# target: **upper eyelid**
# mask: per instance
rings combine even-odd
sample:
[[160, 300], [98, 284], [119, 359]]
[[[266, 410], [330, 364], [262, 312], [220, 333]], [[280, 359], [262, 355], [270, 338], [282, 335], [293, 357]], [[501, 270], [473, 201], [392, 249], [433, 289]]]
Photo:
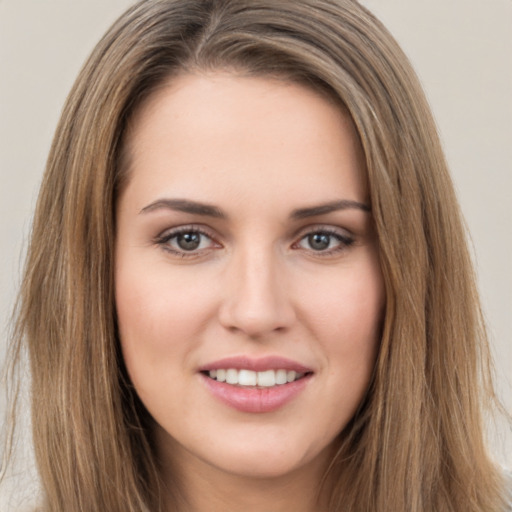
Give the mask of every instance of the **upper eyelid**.
[[[164, 238], [186, 232], [198, 232], [207, 236], [213, 239], [221, 238], [216, 232], [216, 231], [203, 224], [191, 223], [163, 229], [153, 238], [158, 239]], [[294, 231], [290, 236], [291, 239], [302, 237], [315, 232], [326, 232], [334, 234], [338, 233], [353, 237], [354, 235], [350, 229], [343, 227], [330, 224], [309, 224], [311, 225], [304, 226]]]
[[[190, 223], [192, 224], [179, 225], [174, 227], [170, 227], [163, 230], [152, 239], [157, 243], [164, 243], [176, 236], [182, 233], [191, 232], [196, 232], [208, 237], [216, 244], [221, 245], [224, 244], [218, 240], [222, 238], [214, 230], [203, 224]], [[343, 227], [330, 224], [311, 224], [302, 227], [294, 232], [290, 237], [292, 244], [296, 244], [305, 237], [314, 233], [324, 232], [334, 236], [338, 235], [342, 238], [347, 238], [354, 239], [354, 234], [348, 229]]]
[[[165, 229], [153, 239], [153, 243], [161, 248], [161, 249], [175, 257], [192, 260], [206, 254], [210, 251], [222, 247], [215, 237], [210, 234], [209, 231], [202, 226], [193, 224], [191, 225], [183, 225]], [[183, 233], [189, 233], [191, 232], [198, 233], [208, 238], [211, 242], [212, 246], [205, 248], [188, 251], [172, 246], [170, 241], [177, 236]]]
[[292, 237], [293, 238], [301, 238], [311, 233], [324, 232], [331, 234], [338, 234], [353, 238], [354, 236], [353, 232], [347, 228], [342, 227], [328, 224], [314, 224], [312, 225], [304, 226], [296, 231]]
[[[339, 226], [327, 225], [310, 225], [304, 228], [294, 235], [292, 244], [292, 248], [297, 245], [305, 238], [316, 233], [324, 233], [330, 236], [338, 238], [342, 245], [349, 246], [356, 242], [356, 238], [355, 234], [346, 228], [343, 228]], [[324, 255], [328, 253], [330, 251], [326, 251]], [[318, 252], [319, 256], [322, 253]]]
[[154, 238], [157, 240], [165, 239], [169, 239], [173, 237], [182, 233], [192, 232], [196, 232], [207, 236], [213, 240], [215, 240], [216, 237], [212, 230], [203, 225], [199, 224], [188, 224], [164, 229]]

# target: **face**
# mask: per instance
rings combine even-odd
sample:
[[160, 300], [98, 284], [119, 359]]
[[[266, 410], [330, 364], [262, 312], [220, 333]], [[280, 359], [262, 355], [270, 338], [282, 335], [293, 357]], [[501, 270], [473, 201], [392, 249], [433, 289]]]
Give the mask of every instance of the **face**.
[[382, 279], [367, 194], [361, 152], [350, 121], [335, 104], [302, 86], [274, 80], [219, 74], [181, 76], [153, 95], [137, 114], [127, 141], [130, 158], [129, 181], [117, 204], [115, 291], [121, 344], [128, 373], [139, 396], [155, 422], [157, 446], [161, 453], [183, 467], [207, 466], [214, 471], [255, 477], [283, 475], [323, 464], [335, 439], [353, 416], [368, 387], [377, 352], [384, 304]]

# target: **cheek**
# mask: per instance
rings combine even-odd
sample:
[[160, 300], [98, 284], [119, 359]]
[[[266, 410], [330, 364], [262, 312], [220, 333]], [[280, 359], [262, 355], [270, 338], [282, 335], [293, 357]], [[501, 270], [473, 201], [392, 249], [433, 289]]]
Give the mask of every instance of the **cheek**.
[[172, 307], [164, 293], [155, 293], [160, 286], [156, 283], [151, 283], [146, 280], [142, 281], [121, 275], [116, 284], [116, 304], [121, 344], [126, 354], [136, 350], [143, 354], [158, 353], [169, 347], [169, 339], [164, 336], [166, 319], [170, 320]]
[[308, 315], [308, 324], [321, 348], [325, 366], [327, 367], [333, 393], [348, 399], [345, 404], [355, 411], [367, 388], [372, 374], [380, 344], [382, 324], [384, 314], [385, 296], [382, 277], [378, 265], [373, 264], [349, 269], [334, 276], [330, 281], [324, 280], [324, 286], [309, 287], [304, 315]]
[[302, 295], [308, 299], [305, 307], [309, 314], [310, 319], [322, 333], [322, 338], [331, 341], [334, 347], [345, 348], [349, 350], [369, 344], [373, 345], [379, 337], [384, 313], [385, 296], [382, 277], [379, 270], [373, 265], [356, 271], [352, 269], [342, 272], [328, 280], [324, 280], [323, 286], [312, 286], [308, 286], [309, 293]]
[[[209, 299], [203, 288], [197, 286], [200, 278], [185, 272], [174, 272], [165, 261], [153, 261], [149, 263], [140, 258], [140, 263], [136, 257], [118, 261], [116, 271], [116, 306], [122, 338], [129, 339], [133, 333], [137, 333], [148, 340], [157, 344], [159, 340], [165, 341], [165, 346], [184, 335], [199, 322], [198, 312], [207, 310]], [[195, 318], [196, 322], [191, 321]]]
[[[140, 384], [159, 375], [171, 374], [174, 368], [184, 364], [189, 353], [193, 351], [199, 339], [198, 333], [205, 321], [211, 308], [211, 302], [206, 294], [200, 294], [192, 282], [181, 283], [179, 276], [173, 275], [156, 266], [150, 269], [136, 269], [133, 265], [119, 265], [116, 274], [116, 305], [121, 346], [126, 366], [134, 384]], [[186, 289], [187, 293], [179, 292]]]

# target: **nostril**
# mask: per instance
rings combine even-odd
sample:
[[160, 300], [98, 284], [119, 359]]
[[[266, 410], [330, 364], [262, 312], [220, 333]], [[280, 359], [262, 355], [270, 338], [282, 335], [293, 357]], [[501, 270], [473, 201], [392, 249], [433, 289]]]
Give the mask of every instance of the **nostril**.
[[230, 333], [242, 333], [251, 338], [257, 339], [270, 333], [281, 333], [287, 330], [293, 323], [295, 316], [291, 307], [284, 302], [276, 307], [266, 304], [245, 304], [240, 300], [233, 299], [230, 303], [224, 304], [222, 309], [219, 314], [219, 321]]

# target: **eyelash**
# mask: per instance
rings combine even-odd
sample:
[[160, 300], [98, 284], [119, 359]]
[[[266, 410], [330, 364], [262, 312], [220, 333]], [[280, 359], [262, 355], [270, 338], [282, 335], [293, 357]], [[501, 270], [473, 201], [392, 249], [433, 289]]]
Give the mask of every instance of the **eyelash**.
[[[297, 241], [292, 244], [292, 248], [313, 253], [315, 256], [326, 257], [345, 251], [356, 241], [352, 236], [340, 233], [339, 231], [330, 227], [317, 227], [301, 233]], [[196, 249], [190, 251], [175, 249], [170, 246], [169, 242], [180, 235], [191, 234], [197, 234], [203, 237], [207, 237], [218, 249], [222, 247], [207, 230], [197, 226], [190, 225], [188, 226], [183, 226], [165, 232], [154, 239], [154, 243], [159, 246], [164, 250], [176, 256], [183, 258], [193, 258], [199, 256], [202, 251], [212, 249], [212, 247], [205, 249]], [[335, 238], [339, 243], [336, 247], [325, 250], [318, 250], [302, 248], [299, 244], [308, 237], [315, 235], [325, 235], [331, 238]]]
[[208, 238], [219, 247], [221, 247], [221, 245], [217, 243], [211, 233], [200, 227], [196, 226], [192, 226], [182, 226], [163, 233], [155, 238], [154, 243], [163, 248], [164, 250], [182, 258], [186, 258], [197, 257], [199, 254], [197, 250], [193, 251], [179, 250], [175, 249], [170, 246], [169, 242], [180, 235], [191, 234], [197, 234]]
[[325, 250], [304, 249], [305, 251], [312, 252], [315, 256], [324, 257], [328, 257], [343, 252], [353, 245], [355, 241], [354, 237], [351, 236], [331, 227], [316, 227], [312, 229], [310, 227], [309, 230], [300, 234], [300, 238], [291, 246], [296, 248], [305, 239], [313, 235], [325, 235], [331, 238], [335, 238], [339, 243], [336, 247]]

